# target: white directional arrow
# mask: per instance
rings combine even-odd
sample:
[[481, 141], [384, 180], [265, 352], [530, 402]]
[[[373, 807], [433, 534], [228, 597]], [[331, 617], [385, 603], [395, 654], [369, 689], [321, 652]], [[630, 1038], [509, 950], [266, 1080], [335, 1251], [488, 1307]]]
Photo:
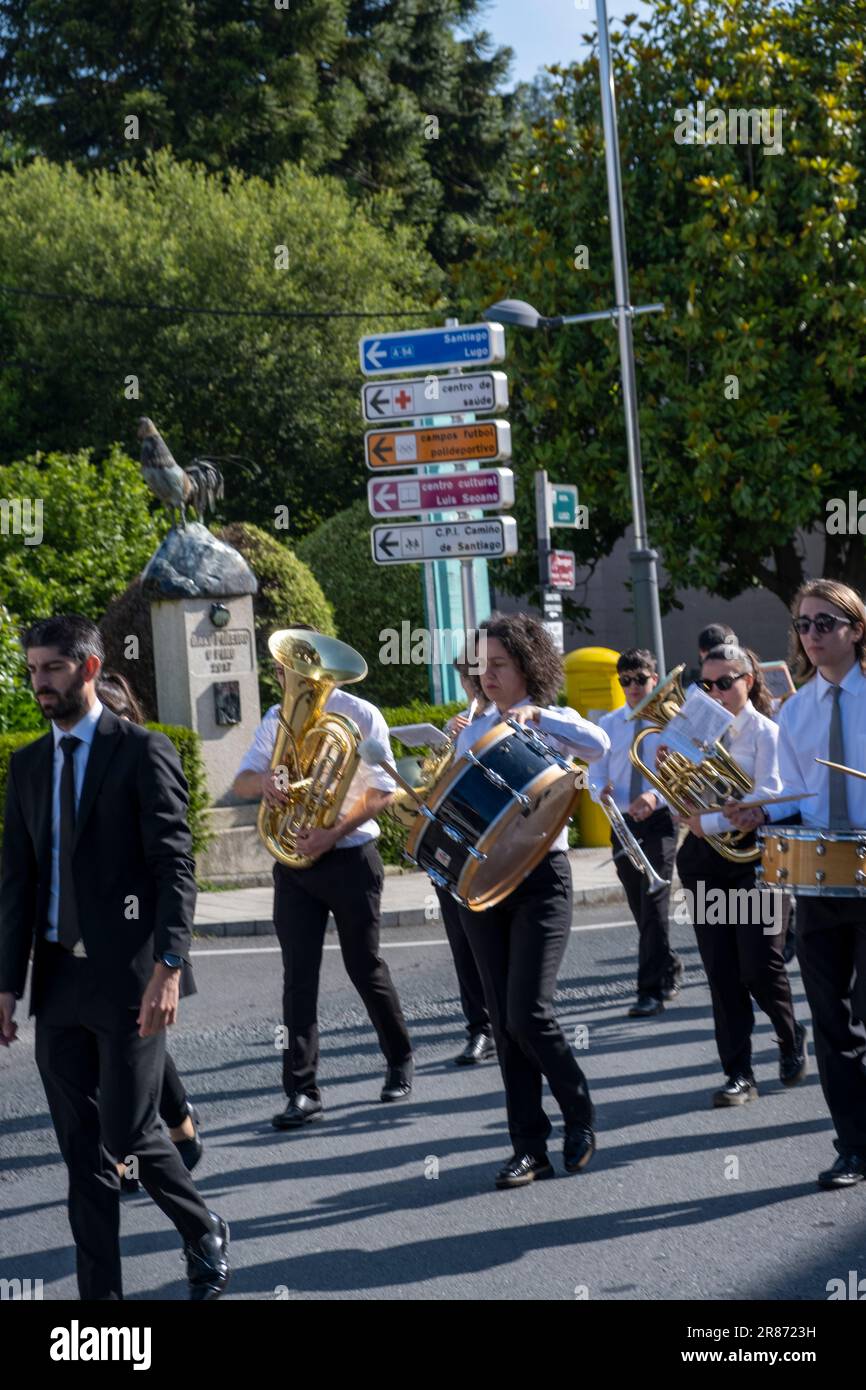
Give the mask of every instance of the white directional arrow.
[[378, 508], [384, 511], [392, 511], [392, 504], [396, 504], [397, 500], [397, 491], [395, 487], [390, 484], [378, 484], [375, 488], [375, 500]]
[[381, 342], [377, 341], [366, 348], [366, 356], [368, 363], [372, 364], [374, 368], [379, 369], [383, 360], [387, 357], [387, 352], [382, 349]]

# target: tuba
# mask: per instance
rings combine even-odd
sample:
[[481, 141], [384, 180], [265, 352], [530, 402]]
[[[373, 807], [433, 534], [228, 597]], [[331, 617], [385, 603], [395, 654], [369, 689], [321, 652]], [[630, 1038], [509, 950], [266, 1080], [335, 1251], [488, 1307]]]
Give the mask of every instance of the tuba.
[[[740, 799], [753, 790], [753, 782], [717, 739], [700, 764], [693, 764], [683, 755], [670, 749], [660, 768], [650, 768], [639, 756], [640, 745], [646, 737], [657, 734], [679, 711], [686, 698], [679, 678], [686, 664], [681, 663], [627, 715], [629, 720], [650, 720], [655, 727], [639, 731], [630, 747], [630, 759], [650, 782], [681, 815], [687, 816], [732, 797]], [[749, 832], [733, 830], [704, 837], [722, 856], [733, 862], [749, 863], [760, 857], [760, 846], [748, 849], [737, 848], [738, 844]]]
[[280, 864], [299, 869], [308, 867], [315, 861], [297, 851], [297, 833], [314, 828], [328, 829], [335, 824], [359, 760], [360, 731], [351, 718], [323, 711], [327, 698], [336, 687], [362, 680], [367, 674], [367, 665], [361, 655], [347, 644], [314, 631], [290, 628], [273, 633], [267, 642], [271, 656], [283, 668], [284, 689], [270, 770], [283, 772], [277, 783], [290, 799], [286, 807], [270, 807], [263, 802], [258, 812], [257, 831], [268, 851]]

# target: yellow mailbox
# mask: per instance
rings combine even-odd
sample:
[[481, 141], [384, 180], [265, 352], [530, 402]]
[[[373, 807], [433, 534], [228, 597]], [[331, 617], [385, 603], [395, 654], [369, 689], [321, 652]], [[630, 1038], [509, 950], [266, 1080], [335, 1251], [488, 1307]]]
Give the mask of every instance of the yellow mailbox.
[[[624, 704], [625, 698], [617, 679], [616, 664], [620, 653], [605, 647], [585, 647], [569, 652], [564, 659], [565, 682], [568, 704], [584, 717], [597, 721], [599, 716]], [[610, 824], [604, 812], [590, 797], [588, 790], [579, 799], [577, 817], [582, 846], [603, 847], [611, 843]]]

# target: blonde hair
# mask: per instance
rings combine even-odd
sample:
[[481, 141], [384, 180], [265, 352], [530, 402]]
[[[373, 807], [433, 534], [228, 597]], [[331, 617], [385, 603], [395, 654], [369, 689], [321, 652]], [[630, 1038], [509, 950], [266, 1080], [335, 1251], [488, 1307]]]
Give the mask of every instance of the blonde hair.
[[[861, 634], [854, 646], [855, 655], [861, 669], [866, 673], [866, 607], [857, 591], [837, 580], [818, 578], [806, 582], [800, 586], [791, 603], [791, 615], [798, 618], [801, 601], [805, 598], [820, 598], [834, 605], [854, 624], [860, 624], [862, 628]], [[792, 629], [790, 639], [789, 664], [795, 678], [801, 682], [809, 680], [814, 676], [816, 669], [806, 653], [802, 640], [796, 629]]]

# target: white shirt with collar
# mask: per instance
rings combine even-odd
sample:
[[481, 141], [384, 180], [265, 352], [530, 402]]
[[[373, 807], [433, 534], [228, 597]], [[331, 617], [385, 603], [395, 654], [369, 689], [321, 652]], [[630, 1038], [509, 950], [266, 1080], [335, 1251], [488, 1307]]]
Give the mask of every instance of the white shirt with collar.
[[64, 737], [73, 736], [81, 740], [72, 753], [73, 765], [75, 806], [77, 810], [79, 804], [91, 747], [104, 705], [96, 698], [91, 708], [70, 730], [62, 730], [52, 721], [53, 742], [51, 841], [51, 871], [47, 917], [49, 926], [45, 934], [46, 940], [58, 942], [60, 875], [60, 788], [64, 757], [60, 742]]
[[[378, 707], [338, 688], [333, 690], [325, 705], [326, 712], [347, 716], [359, 727], [362, 740], [372, 737], [385, 746], [388, 762], [394, 762], [386, 723]], [[266, 713], [255, 733], [252, 744], [242, 759], [238, 771], [266, 772], [270, 767], [279, 724], [280, 705], [275, 704]], [[368, 789], [374, 788], [389, 793], [396, 792], [396, 783], [381, 767], [369, 765], [361, 761], [350, 783], [337, 824], [361, 798]], [[339, 839], [335, 845], [336, 850], [358, 846], [378, 838], [381, 831], [376, 820], [372, 817], [358, 825], [353, 832]]]
[[[629, 756], [629, 750], [638, 731], [638, 720], [629, 721], [627, 717], [631, 712], [627, 704], [603, 715], [598, 724], [608, 735], [611, 749], [593, 765], [589, 788], [591, 799], [600, 805], [602, 791], [609, 781], [613, 787], [613, 800], [620, 810], [625, 811], [632, 801], [630, 790], [633, 765]], [[641, 744], [642, 762], [654, 767], [656, 751], [662, 740], [660, 731], [649, 736]], [[668, 803], [645, 777], [641, 775], [640, 792], [653, 792], [657, 799], [657, 808]]]
[[[751, 701], [747, 702], [723, 736], [723, 745], [746, 775], [752, 780], [754, 788], [743, 798], [748, 801], [779, 795], [783, 791], [778, 756], [779, 727], [771, 718], [759, 712]], [[703, 816], [701, 823], [705, 835], [714, 835], [732, 831], [735, 827], [722, 812]], [[767, 807], [768, 812], [777, 808]]]
[[[576, 756], [589, 764], [594, 763], [610, 749], [609, 735], [599, 726], [583, 718], [574, 710], [566, 706], [541, 707], [540, 720], [529, 725], [531, 729], [542, 734], [553, 749], [566, 757]], [[496, 706], [492, 705], [484, 715], [459, 732], [456, 742], [456, 757], [461, 756], [488, 732], [504, 719]], [[548, 852], [568, 849], [567, 825], [549, 847]], [[517, 703], [514, 707], [536, 703], [527, 697]]]
[[[784, 702], [779, 714], [780, 741], [779, 746], [780, 770], [784, 792], [817, 792], [816, 796], [765, 808], [770, 820], [781, 820], [800, 810], [803, 825], [825, 829], [829, 824], [829, 768], [815, 761], [816, 757], [828, 758], [833, 685], [818, 671], [792, 696]], [[839, 704], [845, 764], [866, 772], [866, 676], [856, 660], [841, 682]], [[852, 829], [866, 828], [866, 780], [845, 775], [849, 818]]]

